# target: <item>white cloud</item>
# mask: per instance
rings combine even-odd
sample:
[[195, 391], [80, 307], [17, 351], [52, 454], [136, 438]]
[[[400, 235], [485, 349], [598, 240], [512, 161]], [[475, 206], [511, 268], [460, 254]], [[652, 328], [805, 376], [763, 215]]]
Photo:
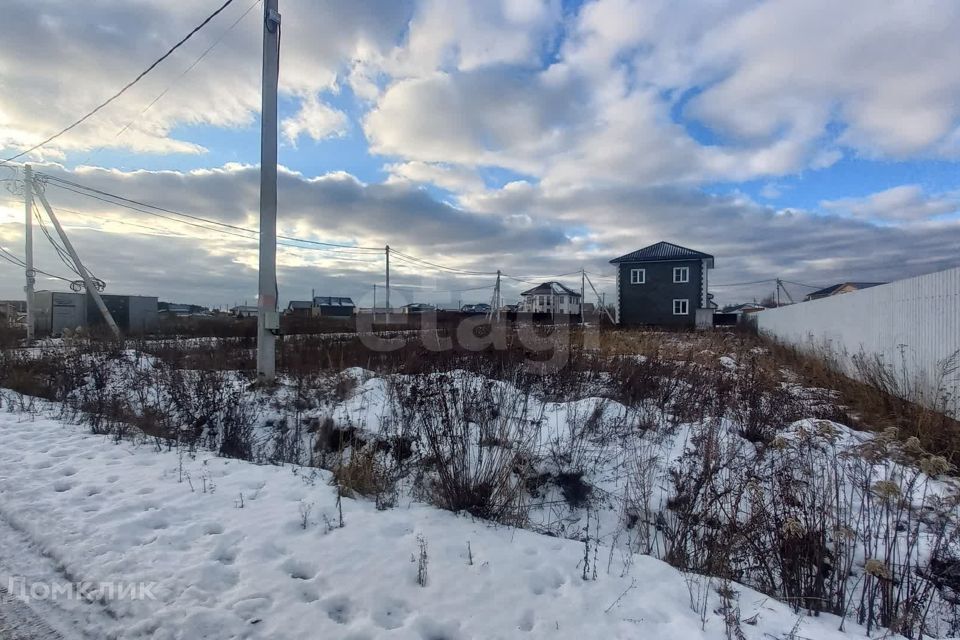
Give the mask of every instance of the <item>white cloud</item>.
[[295, 146], [300, 135], [305, 134], [315, 141], [319, 141], [329, 137], [336, 137], [345, 135], [348, 127], [348, 119], [345, 113], [332, 108], [318, 100], [316, 96], [309, 96], [302, 99], [299, 110], [294, 116], [284, 119], [281, 123], [281, 131], [289, 143]]
[[[65, 126], [116, 91], [210, 13], [209, 4], [152, 0], [132, 3], [116, 0], [93, 3], [11, 0], [4, 8], [7, 15], [18, 15], [17, 28], [8, 30], [0, 41], [0, 86], [17, 88], [0, 96], [0, 146], [22, 147], [34, 144]], [[260, 110], [261, 6], [257, 6], [228, 33], [227, 29], [251, 4], [237, 1], [116, 102], [33, 157], [57, 158], [56, 152], [73, 152], [81, 158], [93, 148], [123, 148], [143, 153], [204, 153], [204, 148], [177, 131], [178, 126], [246, 127], [252, 124]], [[341, 68], [354, 57], [392, 50], [413, 12], [409, 2], [286, 0], [282, 5], [283, 23], [280, 88], [284, 95], [312, 96], [335, 85]], [[186, 75], [180, 75], [221, 36], [218, 45]], [[150, 102], [166, 88], [167, 94], [144, 113]], [[306, 123], [302, 132], [322, 131]], [[314, 124], [320, 117], [311, 104]], [[121, 136], [117, 132], [131, 124]]]
[[861, 219], [900, 223], [907, 222], [925, 221], [935, 217], [960, 211], [960, 192], [929, 195], [918, 185], [902, 185], [858, 198], [846, 198], [822, 201], [820, 206], [835, 213], [847, 214]]
[[408, 181], [418, 183], [432, 184], [444, 189], [454, 192], [466, 192], [479, 190], [484, 188], [484, 181], [476, 172], [461, 167], [442, 164], [435, 164], [416, 161], [389, 164], [384, 167], [390, 174], [388, 183], [399, 181]]

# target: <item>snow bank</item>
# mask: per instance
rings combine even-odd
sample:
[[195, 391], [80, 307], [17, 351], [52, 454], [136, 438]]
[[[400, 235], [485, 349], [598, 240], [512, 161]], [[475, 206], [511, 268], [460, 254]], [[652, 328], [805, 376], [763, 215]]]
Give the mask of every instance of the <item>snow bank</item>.
[[[414, 503], [378, 512], [370, 502], [342, 500], [344, 527], [340, 528], [337, 501], [327, 473], [298, 467], [263, 466], [201, 454], [194, 459], [146, 446], [119, 445], [50, 420], [20, 421], [10, 413], [0, 417], [0, 516], [59, 567], [49, 580], [155, 584], [156, 599], [116, 600], [88, 605], [110, 613], [87, 618], [84, 631], [92, 637], [176, 639], [223, 638], [403, 638], [441, 640], [511, 638], [657, 638], [661, 640], [726, 637], [718, 596], [704, 578], [690, 579], [662, 562], [638, 555], [628, 576], [601, 571], [595, 582], [581, 579], [582, 543], [478, 522]], [[798, 618], [785, 606], [746, 588], [737, 587], [742, 620], [756, 616], [756, 624], [742, 627], [747, 638], [782, 637], [799, 623], [798, 636], [828, 640], [846, 638], [836, 617]], [[417, 560], [422, 539], [427, 547], [427, 585], [417, 585]], [[697, 589], [709, 593], [703, 620], [689, 606]], [[847, 623], [852, 636], [864, 634]]]

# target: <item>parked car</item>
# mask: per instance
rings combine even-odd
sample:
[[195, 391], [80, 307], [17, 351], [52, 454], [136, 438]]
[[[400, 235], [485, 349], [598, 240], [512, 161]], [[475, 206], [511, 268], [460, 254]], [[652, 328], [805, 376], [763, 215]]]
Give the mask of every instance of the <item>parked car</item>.
[[461, 312], [466, 313], [474, 313], [476, 305], [470, 304], [466, 304], [468, 305], [463, 305], [460, 310]]

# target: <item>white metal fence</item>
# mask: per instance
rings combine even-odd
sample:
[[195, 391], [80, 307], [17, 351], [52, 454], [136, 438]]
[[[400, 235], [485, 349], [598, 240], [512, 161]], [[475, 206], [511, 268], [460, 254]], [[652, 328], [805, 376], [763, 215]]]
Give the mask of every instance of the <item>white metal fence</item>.
[[903, 381], [911, 387], [930, 389], [941, 383], [952, 396], [947, 402], [948, 410], [960, 417], [960, 372], [955, 368], [943, 378], [942, 373], [949, 362], [957, 363], [957, 353], [960, 348], [960, 267], [949, 270], [899, 281], [862, 290], [757, 313], [758, 330], [781, 341], [803, 348], [830, 351], [851, 373], [855, 371], [852, 358], [858, 354], [881, 358], [899, 375], [910, 379]]

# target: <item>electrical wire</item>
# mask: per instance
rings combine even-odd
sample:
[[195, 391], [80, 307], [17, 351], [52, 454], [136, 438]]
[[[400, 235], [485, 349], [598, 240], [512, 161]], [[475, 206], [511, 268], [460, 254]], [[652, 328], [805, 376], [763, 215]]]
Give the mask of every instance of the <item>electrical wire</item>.
[[760, 280], [751, 282], [731, 283], [715, 284], [711, 283], [709, 288], [732, 287], [754, 285], [767, 283], [772, 282], [776, 282], [775, 277], [770, 279]]
[[391, 258], [395, 255], [400, 258], [436, 268], [437, 269], [468, 275], [497, 275], [496, 271], [491, 272], [485, 271], [475, 271], [467, 270], [441, 265], [419, 258], [412, 256], [406, 254], [391, 248], [390, 250]]
[[[2, 247], [0, 247], [0, 258], [12, 263], [17, 266], [22, 268], [26, 268], [26, 262]], [[72, 279], [57, 275], [34, 267], [33, 270], [36, 273], [42, 274], [52, 278], [71, 283], [75, 281]]]
[[49, 243], [53, 246], [61, 261], [69, 270], [78, 276], [81, 275], [72, 259], [68, 254], [65, 248], [60, 245], [53, 237], [46, 226], [44, 221], [40, 214], [39, 210], [34, 203], [33, 210], [34, 216], [38, 223], [43, 234], [47, 239]]
[[262, 1], [260, 0], [255, 0], [228, 28], [224, 30], [220, 36], [206, 49], [160, 93], [148, 104], [139, 113], [136, 117], [132, 119], [114, 135], [118, 137], [128, 130], [133, 124], [159, 101], [210, 53], [213, 49], [217, 47], [232, 30]]
[[[161, 215], [154, 214], [142, 209], [147, 208], [172, 215], [244, 233], [252, 234], [259, 236], [258, 230], [218, 221], [187, 213], [150, 204], [84, 185], [48, 174], [42, 173], [43, 177], [51, 181], [50, 185], [75, 193], [113, 204], [126, 207], [139, 212], [167, 219], [172, 219]], [[282, 235], [276, 235], [279, 240], [308, 244], [320, 247], [328, 247], [332, 250], [343, 250], [358, 253], [384, 253], [384, 247], [368, 247], [325, 242]], [[215, 230], [208, 227], [190, 224], [208, 230]], [[110, 198], [121, 202], [115, 202], [104, 198]], [[173, 221], [191, 224], [181, 220]], [[98, 194], [103, 197], [98, 197], [92, 194]], [[70, 185], [73, 189], [64, 185]]]
[[818, 285], [811, 285], [793, 281], [780, 279], [782, 280], [780, 281], [790, 284], [807, 288], [814, 289], [822, 289], [826, 287]]
[[89, 112], [58, 132], [39, 143], [4, 160], [0, 161], [0, 165], [6, 164], [32, 152], [65, 134], [84, 122], [102, 109], [110, 104], [138, 82], [171, 55], [233, 2], [233, 0], [225, 0], [225, 2], [165, 53], [151, 64], [135, 78], [106, 100]]

